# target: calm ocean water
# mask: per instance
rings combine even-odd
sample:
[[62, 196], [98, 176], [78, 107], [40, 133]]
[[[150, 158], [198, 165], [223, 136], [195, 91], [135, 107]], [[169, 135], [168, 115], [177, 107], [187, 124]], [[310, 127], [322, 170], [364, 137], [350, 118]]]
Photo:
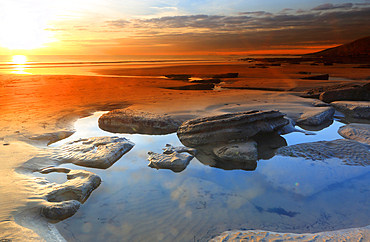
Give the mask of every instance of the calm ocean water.
[[11, 55], [0, 55], [0, 73], [25, 74], [62, 74], [95, 75], [92, 71], [93, 69], [139, 65], [153, 65], [173, 63], [184, 63], [207, 62], [223, 62], [236, 61], [242, 56], [173, 56], [175, 55], [167, 56], [146, 55], [140, 56], [116, 55], [33, 55], [21, 56], [20, 61]]

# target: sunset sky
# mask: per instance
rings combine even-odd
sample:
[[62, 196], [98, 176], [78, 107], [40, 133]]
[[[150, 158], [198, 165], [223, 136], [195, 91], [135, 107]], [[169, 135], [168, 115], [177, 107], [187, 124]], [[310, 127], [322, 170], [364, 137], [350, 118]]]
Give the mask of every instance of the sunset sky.
[[293, 54], [314, 52], [326, 48], [345, 43], [370, 35], [370, 0], [360, 0], [355, 2], [320, 0], [303, 1], [299, 0], [260, 0], [256, 1], [242, 0], [99, 0], [0, 0], [0, 54], [73, 54], [120, 55], [159, 54], [163, 55], [178, 54], [228, 54], [289, 53]]

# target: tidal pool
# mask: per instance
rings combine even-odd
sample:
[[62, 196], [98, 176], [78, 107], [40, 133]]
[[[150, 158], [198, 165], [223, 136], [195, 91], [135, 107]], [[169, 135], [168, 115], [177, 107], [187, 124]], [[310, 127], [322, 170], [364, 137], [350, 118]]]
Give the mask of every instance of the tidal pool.
[[[170, 170], [158, 170], [148, 167], [148, 150], [160, 153], [166, 144], [182, 145], [175, 134], [165, 135], [145, 135], [113, 134], [100, 130], [97, 125], [97, 119], [103, 113], [97, 113], [92, 116], [80, 119], [75, 125], [77, 132], [72, 136], [50, 146], [56, 147], [68, 141], [84, 137], [115, 135], [127, 138], [135, 143], [135, 147], [107, 170], [80, 167], [70, 164], [60, 166], [75, 169], [83, 169], [91, 171], [99, 175], [104, 180], [74, 216], [57, 224], [57, 228], [67, 241], [206, 241], [228, 230], [240, 230], [259, 229], [278, 232], [311, 233], [366, 226], [370, 224], [369, 216], [370, 212], [370, 171], [369, 167], [343, 165], [338, 159], [318, 160], [314, 161], [291, 157], [275, 156], [267, 160], [262, 159], [257, 162], [257, 168], [252, 171], [238, 170], [227, 170], [211, 167], [194, 158], [183, 172], [175, 173]], [[288, 145], [307, 142], [341, 139], [337, 131], [342, 124], [335, 120], [332, 125], [312, 135], [306, 135], [302, 133], [292, 133], [284, 136]], [[53, 182], [64, 182], [60, 176], [48, 174], [47, 179]]]

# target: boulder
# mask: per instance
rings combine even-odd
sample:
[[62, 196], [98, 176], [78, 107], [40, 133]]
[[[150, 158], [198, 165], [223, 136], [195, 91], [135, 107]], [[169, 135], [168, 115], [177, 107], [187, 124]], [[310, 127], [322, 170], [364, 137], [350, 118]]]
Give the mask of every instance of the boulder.
[[346, 125], [339, 128], [338, 132], [342, 137], [360, 142], [365, 144], [370, 145], [370, 124], [351, 123]]
[[329, 74], [326, 74], [322, 75], [310, 76], [301, 78], [301, 79], [312, 80], [329, 80]]
[[332, 119], [335, 112], [335, 109], [332, 107], [317, 107], [312, 111], [308, 111], [304, 113], [296, 120], [297, 124], [304, 125], [313, 126], [317, 126], [326, 122]]
[[236, 78], [238, 77], [238, 73], [228, 73], [224, 74], [221, 74], [213, 75], [212, 79], [213, 78]]
[[327, 103], [330, 103], [334, 101], [370, 101], [370, 93], [366, 85], [362, 87], [355, 87], [345, 88], [334, 90], [324, 92], [320, 94], [319, 99]]
[[308, 98], [316, 98], [318, 99], [321, 94], [321, 93], [330, 91], [342, 89], [347, 88], [360, 88], [361, 86], [353, 84], [337, 84], [335, 85], [325, 86], [312, 89], [305, 91], [301, 96], [301, 97]]
[[159, 135], [172, 133], [176, 132], [177, 128], [180, 126], [181, 122], [176, 119], [166, 115], [161, 115], [144, 112], [128, 109], [116, 109], [105, 114], [100, 117], [98, 121], [100, 128], [104, 130], [109, 132], [120, 133], [128, 133], [132, 134], [134, 133], [154, 135]]
[[134, 143], [122, 137], [112, 136], [107, 136], [101, 137], [84, 138], [69, 142], [63, 145], [58, 149], [56, 150], [56, 154], [52, 157], [60, 163], [71, 163], [82, 166], [95, 168], [106, 169], [111, 166], [126, 153], [132, 149], [134, 145]]
[[339, 111], [353, 118], [360, 119], [370, 119], [370, 102], [360, 101], [338, 101], [330, 103], [332, 106]]
[[149, 160], [150, 163], [148, 165], [149, 167], [159, 169], [169, 169], [175, 172], [180, 172], [186, 169], [186, 168], [190, 162], [193, 158], [193, 156], [188, 154], [179, 153], [174, 150], [171, 152], [167, 151], [166, 153], [161, 154], [155, 153], [151, 151], [148, 152], [149, 156], [148, 160]]
[[285, 114], [283, 114], [278, 111], [260, 111], [254, 110], [252, 111], [240, 112], [221, 115], [189, 120], [183, 123], [178, 129], [177, 134], [182, 144], [188, 147], [195, 147], [215, 143], [219, 143], [237, 140], [245, 140], [259, 133], [267, 133], [275, 131], [289, 123], [288, 119], [284, 119]]
[[66, 173], [68, 181], [62, 184], [47, 184], [44, 190], [43, 196], [46, 202], [42, 202], [39, 209], [41, 215], [52, 221], [60, 221], [72, 216], [77, 212], [82, 203], [84, 203], [93, 191], [100, 185], [101, 181], [100, 177], [92, 172], [81, 170], [73, 170], [62, 168], [51, 167], [42, 169], [39, 173], [46, 174], [54, 172]]
[[216, 156], [225, 161], [229, 161], [234, 162], [232, 161], [241, 162], [256, 161], [258, 158], [257, 143], [253, 140], [246, 140], [248, 141], [238, 143], [226, 144], [217, 146], [213, 148], [213, 151]]
[[321, 141], [317, 142], [305, 143], [279, 148], [275, 154], [280, 155], [294, 157], [302, 157], [307, 159], [316, 160], [324, 160], [332, 158], [337, 158], [341, 160], [344, 164], [351, 165], [367, 166], [370, 165], [370, 152], [368, 148], [360, 143], [356, 141], [343, 139], [331, 141]]

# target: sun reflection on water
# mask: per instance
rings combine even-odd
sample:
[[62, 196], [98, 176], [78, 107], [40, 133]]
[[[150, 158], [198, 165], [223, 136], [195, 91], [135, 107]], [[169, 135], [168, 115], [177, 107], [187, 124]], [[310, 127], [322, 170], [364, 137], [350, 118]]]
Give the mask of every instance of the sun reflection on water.
[[12, 58], [12, 64], [14, 64], [13, 68], [14, 70], [10, 73], [17, 74], [31, 74], [25, 71], [26, 68], [27, 58], [27, 57], [23, 55], [14, 55]]

